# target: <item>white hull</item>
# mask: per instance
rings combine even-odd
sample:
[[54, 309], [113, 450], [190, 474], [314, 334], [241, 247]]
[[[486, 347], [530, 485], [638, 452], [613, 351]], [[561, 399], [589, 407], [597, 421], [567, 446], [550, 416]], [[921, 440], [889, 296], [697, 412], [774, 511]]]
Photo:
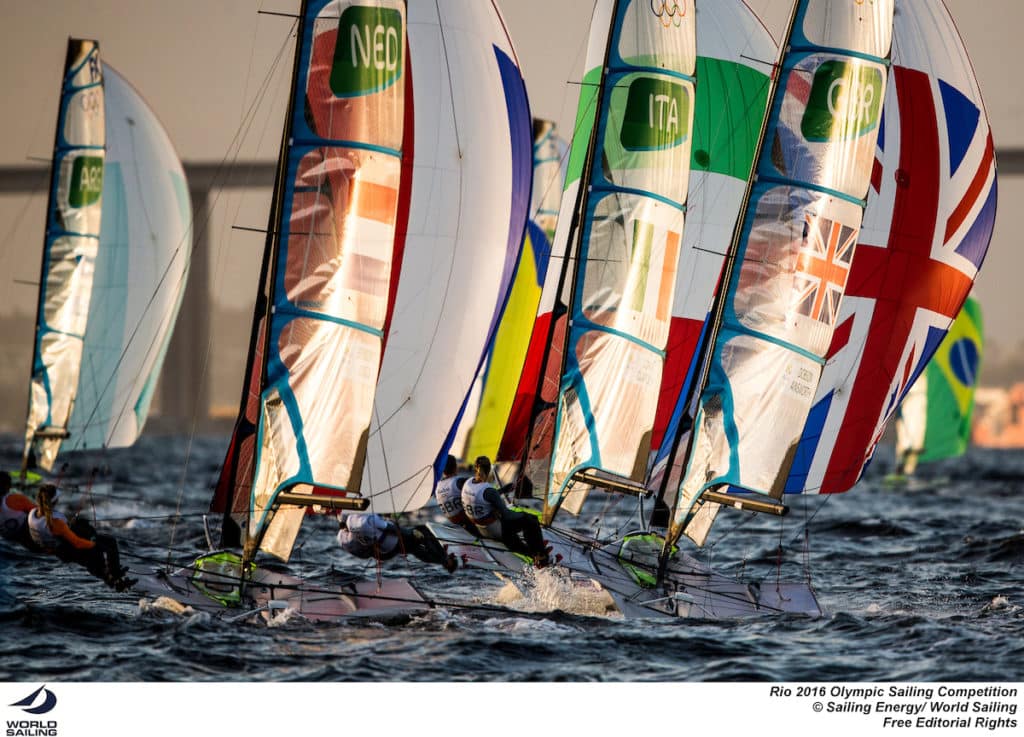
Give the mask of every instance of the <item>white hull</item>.
[[[544, 539], [551, 546], [553, 560], [583, 586], [591, 587], [595, 584], [607, 592], [623, 616], [633, 618], [685, 617], [689, 618], [718, 619], [784, 614], [799, 614], [815, 617], [821, 616], [822, 612], [811, 586], [804, 583], [746, 583], [718, 574], [686, 554], [677, 554], [670, 563], [664, 584], [659, 586], [644, 585], [639, 578], [652, 572], [648, 566], [631, 566], [618, 555], [621, 542], [603, 546], [581, 540], [557, 529], [545, 528]], [[460, 528], [431, 522], [429, 527], [448, 550], [461, 558], [467, 566], [506, 574], [520, 572], [529, 564], [497, 541], [476, 539]]]
[[429, 605], [412, 585], [401, 579], [385, 579], [378, 588], [376, 581], [360, 581], [339, 585], [307, 585], [299, 578], [258, 567], [246, 591], [246, 601], [238, 605], [228, 606], [206, 594], [195, 582], [192, 569], [183, 569], [171, 574], [159, 573], [141, 576], [132, 591], [155, 597], [166, 597], [186, 607], [229, 619], [259, 614], [265, 619], [271, 619], [275, 612], [290, 610], [311, 621], [334, 622], [357, 618], [391, 619], [411, 616], [429, 610]]

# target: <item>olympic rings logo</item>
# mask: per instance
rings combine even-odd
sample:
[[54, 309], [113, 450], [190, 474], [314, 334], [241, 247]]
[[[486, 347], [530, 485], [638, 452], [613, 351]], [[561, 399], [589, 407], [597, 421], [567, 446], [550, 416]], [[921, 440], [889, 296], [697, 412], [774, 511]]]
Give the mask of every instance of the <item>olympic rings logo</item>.
[[658, 17], [663, 27], [668, 28], [672, 26], [679, 27], [687, 12], [687, 5], [686, 0], [650, 0], [651, 10], [656, 17]]

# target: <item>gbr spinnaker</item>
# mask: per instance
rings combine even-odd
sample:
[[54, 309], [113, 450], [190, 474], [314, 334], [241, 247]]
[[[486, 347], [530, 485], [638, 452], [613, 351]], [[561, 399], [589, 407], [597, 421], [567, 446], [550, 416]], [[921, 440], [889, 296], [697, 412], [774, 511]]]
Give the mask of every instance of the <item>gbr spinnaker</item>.
[[934, 354], [965, 300], [984, 260], [993, 231], [997, 193], [993, 141], [981, 94], [965, 46], [945, 5], [924, 0], [897, 0], [891, 84], [875, 152], [865, 220], [822, 377], [785, 486], [786, 493], [835, 493], [850, 489], [860, 478], [899, 403]]

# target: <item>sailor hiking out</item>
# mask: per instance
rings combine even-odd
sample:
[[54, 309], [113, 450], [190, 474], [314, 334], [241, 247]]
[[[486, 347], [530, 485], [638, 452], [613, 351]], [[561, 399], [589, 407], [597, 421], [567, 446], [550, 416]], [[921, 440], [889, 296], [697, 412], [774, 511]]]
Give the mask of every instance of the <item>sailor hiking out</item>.
[[37, 506], [29, 513], [27, 522], [28, 532], [32, 542], [42, 552], [53, 554], [63, 561], [76, 563], [84, 567], [93, 575], [103, 580], [112, 588], [122, 592], [132, 586], [136, 581], [125, 576], [129, 569], [121, 567], [117, 543], [113, 537], [99, 533], [85, 520], [78, 518], [70, 523], [65, 515], [53, 508], [59, 497], [56, 487], [50, 484], [43, 484], [37, 493]]
[[373, 513], [341, 514], [339, 521], [338, 544], [348, 553], [362, 559], [374, 558], [380, 561], [386, 561], [400, 554], [411, 554], [424, 562], [442, 565], [450, 574], [456, 570], [458, 563], [454, 555], [449, 554], [428, 528], [422, 526], [406, 529]]
[[549, 556], [543, 538], [539, 522], [535, 516], [524, 512], [510, 510], [505, 503], [501, 492], [488, 481], [491, 471], [491, 464], [488, 457], [480, 456], [475, 461], [473, 478], [466, 482], [462, 489], [461, 500], [466, 515], [480, 531], [484, 537], [499, 540], [514, 552], [533, 558], [535, 565], [543, 567], [549, 564]]

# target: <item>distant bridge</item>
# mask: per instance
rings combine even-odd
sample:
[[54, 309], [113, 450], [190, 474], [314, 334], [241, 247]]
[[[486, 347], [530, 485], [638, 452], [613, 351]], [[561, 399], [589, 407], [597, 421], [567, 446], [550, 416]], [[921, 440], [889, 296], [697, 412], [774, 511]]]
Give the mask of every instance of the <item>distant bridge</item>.
[[[211, 192], [226, 189], [269, 188], [273, 186], [277, 163], [266, 161], [236, 161], [229, 163], [191, 162], [184, 165], [192, 199], [195, 237], [192, 263], [184, 300], [160, 379], [161, 391], [160, 403], [162, 416], [180, 429], [188, 428], [195, 418], [203, 425], [209, 415], [209, 371], [204, 378], [202, 362], [195, 357], [205, 355], [209, 337], [209, 318], [211, 311], [209, 250], [209, 196]], [[35, 191], [44, 192], [48, 186], [49, 168], [37, 166], [0, 166], [0, 194], [27, 194]], [[1006, 148], [995, 151], [999, 174], [1005, 176], [1024, 176], [1024, 148]]]

